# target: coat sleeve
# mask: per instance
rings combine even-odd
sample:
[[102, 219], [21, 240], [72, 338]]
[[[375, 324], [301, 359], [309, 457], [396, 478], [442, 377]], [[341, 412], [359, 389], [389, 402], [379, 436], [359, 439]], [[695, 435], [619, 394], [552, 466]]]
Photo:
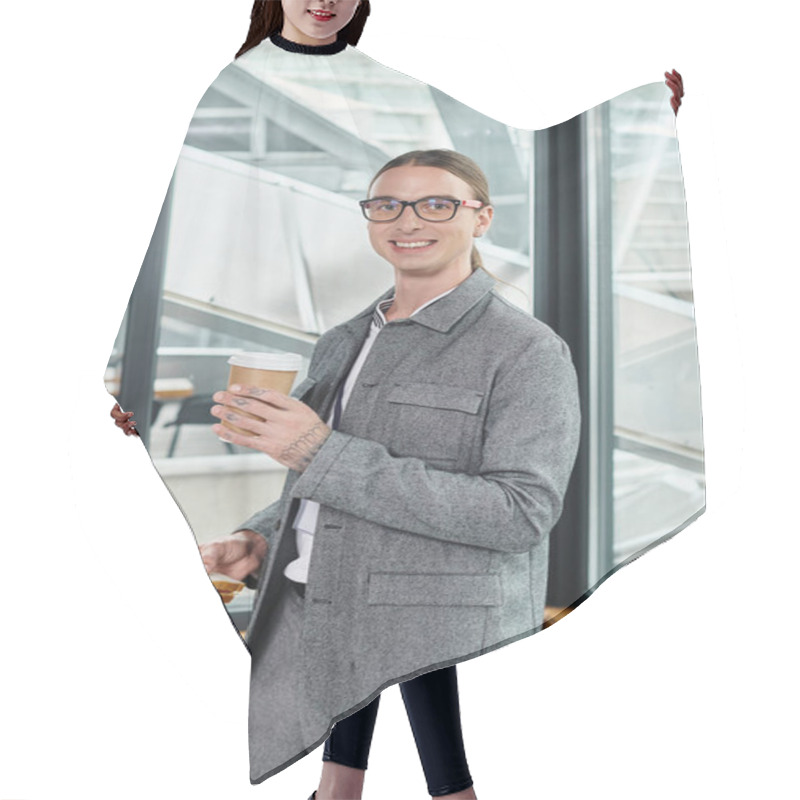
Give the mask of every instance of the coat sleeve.
[[255, 513], [235, 529], [238, 530], [251, 530], [256, 532], [265, 538], [269, 545], [276, 529], [276, 525], [280, 520], [281, 502], [278, 500], [265, 508]]
[[487, 408], [480, 467], [474, 475], [434, 469], [420, 458], [392, 456], [383, 444], [334, 430], [295, 483], [291, 493], [386, 527], [437, 539], [508, 552], [526, 552], [547, 536], [561, 514], [563, 499], [578, 449], [580, 422], [577, 381], [568, 346], [554, 335], [535, 341], [496, 377]]
[[[257, 512], [236, 528], [236, 531], [243, 530], [250, 530], [256, 532], [266, 540], [268, 548], [271, 546], [275, 532], [281, 516], [281, 504], [280, 500]], [[247, 576], [244, 582], [249, 588], [256, 589], [258, 585], [263, 568], [267, 561], [265, 556], [259, 569]]]

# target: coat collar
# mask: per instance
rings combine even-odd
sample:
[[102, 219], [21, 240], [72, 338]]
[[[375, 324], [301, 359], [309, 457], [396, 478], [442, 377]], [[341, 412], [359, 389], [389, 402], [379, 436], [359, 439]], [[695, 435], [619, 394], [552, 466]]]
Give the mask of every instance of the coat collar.
[[[411, 323], [416, 323], [440, 332], [446, 332], [486, 295], [491, 290], [495, 283], [494, 279], [482, 269], [478, 268], [448, 294], [404, 321]], [[378, 303], [393, 296], [395, 290], [393, 286], [343, 326], [358, 336], [365, 336], [371, 322], [374, 309]]]

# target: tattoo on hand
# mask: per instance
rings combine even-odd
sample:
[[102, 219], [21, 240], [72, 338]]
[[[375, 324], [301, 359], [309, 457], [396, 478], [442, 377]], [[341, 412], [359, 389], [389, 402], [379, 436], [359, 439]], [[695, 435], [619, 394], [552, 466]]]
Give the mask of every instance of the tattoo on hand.
[[320, 421], [294, 442], [289, 445], [282, 451], [280, 460], [291, 465], [291, 468], [301, 472], [305, 469], [330, 435], [331, 430], [324, 422]]

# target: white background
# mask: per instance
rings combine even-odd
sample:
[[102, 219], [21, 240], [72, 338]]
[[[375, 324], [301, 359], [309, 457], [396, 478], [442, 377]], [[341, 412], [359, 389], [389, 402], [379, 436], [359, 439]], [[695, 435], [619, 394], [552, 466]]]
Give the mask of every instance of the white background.
[[[796, 98], [789, 81], [795, 29], [784, 3], [592, 2], [377, 0], [361, 49], [514, 126], [548, 127], [678, 67], [686, 81], [686, 98], [677, 118], [688, 208], [701, 367], [708, 487], [706, 516], [613, 577], [587, 602], [551, 630], [459, 667], [465, 737], [480, 798], [796, 798], [796, 678], [797, 470], [796, 334], [798, 192]], [[121, 3], [44, 1], [3, 7], [3, 224], [2, 359], [5, 461], [0, 590], [0, 800], [193, 797], [305, 799], [317, 785], [320, 753], [314, 753], [257, 788], [249, 785], [246, 732], [248, 658], [202, 570], [192, 534], [139, 443], [114, 429], [101, 377], [193, 111], [203, 92], [238, 49], [248, 28], [250, 0]], [[384, 693], [364, 798], [423, 798], [427, 794], [397, 690]]]

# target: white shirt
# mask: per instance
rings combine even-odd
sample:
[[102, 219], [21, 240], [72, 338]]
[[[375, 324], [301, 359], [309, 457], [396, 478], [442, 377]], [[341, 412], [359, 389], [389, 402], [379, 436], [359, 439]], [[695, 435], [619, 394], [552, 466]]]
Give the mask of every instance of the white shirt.
[[[287, 578], [300, 583], [306, 583], [319, 510], [319, 503], [301, 498], [299, 509], [293, 523], [296, 535], [296, 543], [299, 557], [288, 564], [284, 572]], [[387, 321], [384, 314], [394, 301], [394, 295], [376, 305], [367, 337], [344, 383], [341, 404], [343, 412], [361, 369], [378, 334]], [[427, 302], [413, 311], [412, 316], [454, 290], [450, 289]], [[326, 422], [332, 428], [334, 412], [333, 408]]]

